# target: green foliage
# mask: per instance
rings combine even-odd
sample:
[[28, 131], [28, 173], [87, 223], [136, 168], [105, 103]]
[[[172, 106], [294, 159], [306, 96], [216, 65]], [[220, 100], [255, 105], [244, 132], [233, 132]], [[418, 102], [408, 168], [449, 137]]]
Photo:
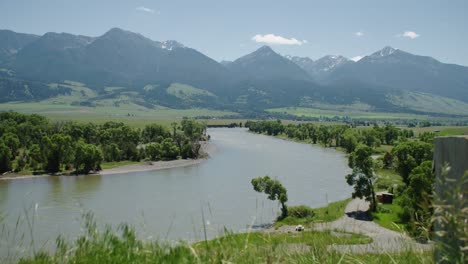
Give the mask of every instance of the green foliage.
[[96, 146], [91, 144], [87, 144], [80, 140], [75, 147], [74, 165], [76, 172], [79, 172], [87, 174], [92, 170], [96, 171], [100, 169], [100, 165], [103, 160], [103, 156], [101, 150]]
[[12, 158], [12, 154], [10, 149], [5, 145], [3, 141], [0, 140], [0, 173], [3, 173], [11, 170], [12, 168], [11, 160]]
[[155, 241], [145, 241], [138, 239], [138, 235], [135, 230], [127, 225], [122, 225], [115, 230], [108, 227], [103, 230], [98, 230], [95, 224], [91, 222], [85, 226], [85, 233], [78, 237], [71, 244], [60, 236], [56, 241], [56, 250], [52, 253], [40, 251], [29, 257], [19, 259], [19, 264], [58, 263], [177, 263], [315, 263], [337, 263], [341, 261], [347, 262], [372, 263], [391, 263], [391, 261], [410, 261], [427, 263], [429, 259], [424, 254], [410, 251], [402, 254], [371, 254], [359, 255], [338, 253], [326, 249], [331, 245], [342, 245], [365, 244], [370, 243], [372, 239], [363, 235], [347, 233], [343, 236], [337, 236], [330, 232], [317, 232], [307, 231], [295, 234], [283, 233], [271, 233], [253, 232], [236, 234], [226, 231], [224, 235], [212, 240], [199, 242], [192, 245], [181, 242], [171, 244]]
[[4, 134], [3, 135], [0, 139], [1, 140], [3, 141], [5, 145], [9, 148], [11, 152], [13, 157], [17, 156], [18, 155], [18, 151], [20, 147], [20, 142], [18, 136], [10, 132], [8, 132]]
[[434, 223], [436, 248], [435, 256], [438, 263], [468, 263], [468, 199], [468, 171], [454, 179], [447, 177], [449, 167], [445, 166], [440, 176], [436, 180], [436, 188], [434, 206], [434, 213], [432, 217], [432, 223]]
[[393, 157], [391, 153], [390, 152], [386, 152], [383, 157], [383, 167], [384, 169], [388, 169], [392, 167], [393, 163]]
[[312, 208], [309, 207], [304, 205], [300, 205], [298, 206], [290, 206], [288, 209], [288, 215], [292, 217], [301, 218], [312, 218], [315, 214]]
[[384, 127], [383, 131], [384, 139], [387, 145], [392, 145], [395, 140], [398, 139], [399, 133], [398, 134], [398, 130], [394, 125], [390, 124], [388, 124]]
[[356, 150], [350, 154], [348, 162], [349, 166], [353, 169], [352, 173], [346, 176], [346, 180], [348, 184], [354, 187], [354, 191], [352, 194], [353, 198], [357, 197], [361, 198], [365, 198], [365, 200], [371, 202], [371, 210], [374, 211], [376, 210], [376, 206], [375, 193], [373, 183], [374, 178], [372, 154], [372, 150], [370, 147], [360, 144], [362, 145], [357, 146]]
[[401, 177], [392, 170], [386, 169], [380, 169], [376, 172], [378, 176], [375, 185], [382, 189], [382, 186], [397, 195], [393, 205], [383, 205], [380, 207], [385, 209], [389, 208], [390, 212], [382, 212], [374, 213], [374, 221], [388, 228], [401, 231], [402, 226], [404, 225], [405, 231], [421, 240], [431, 239], [431, 234], [432, 230], [430, 220], [432, 213], [432, 191], [434, 187], [434, 180], [435, 176], [432, 170], [432, 161], [425, 161], [420, 165], [413, 169], [409, 177], [409, 181], [408, 185], [404, 184]]
[[376, 190], [385, 191], [387, 191], [393, 193], [398, 196], [399, 194], [400, 196], [399, 189], [401, 188], [405, 189], [406, 187], [402, 180], [401, 176], [396, 172], [392, 169], [382, 169], [380, 168], [375, 170], [376, 175], [376, 179], [374, 183]]
[[396, 169], [400, 174], [406, 184], [409, 184], [409, 176], [412, 170], [423, 162], [426, 161], [431, 160], [433, 156], [433, 147], [431, 144], [419, 141], [405, 141], [407, 142], [402, 142], [393, 148], [392, 153], [395, 159], [396, 165]]
[[[285, 136], [292, 139], [300, 141], [309, 142], [315, 144], [319, 143], [326, 147], [340, 147], [345, 149], [347, 153], [353, 152], [357, 145], [361, 143], [373, 148], [376, 148], [375, 152], [380, 151], [381, 143], [386, 142], [393, 144], [399, 141], [403, 141], [414, 136], [412, 130], [399, 129], [392, 125], [388, 124], [384, 127], [380, 127], [376, 125], [371, 129], [354, 128], [348, 125], [317, 125], [310, 123], [290, 124], [284, 125], [279, 121], [249, 121], [245, 123], [251, 132], [262, 133], [275, 136]], [[388, 148], [387, 144], [384, 149]]]
[[250, 128], [249, 129], [249, 130], [257, 133], [265, 133], [269, 135], [277, 136], [278, 135], [284, 131], [284, 126], [282, 125], [280, 120], [275, 120], [277, 121], [266, 121], [250, 122], [245, 126]]
[[57, 246], [55, 254], [50, 254], [42, 251], [35, 254], [31, 257], [20, 259], [18, 263], [22, 264], [49, 263], [135, 263], [195, 263], [198, 257], [190, 251], [190, 247], [184, 244], [180, 244], [172, 246], [166, 243], [150, 242], [146, 242], [138, 239], [135, 230], [127, 225], [121, 225], [116, 231], [107, 226], [104, 231], [99, 231], [96, 224], [92, 218], [88, 215], [89, 220], [86, 224], [86, 233], [78, 237], [74, 243], [70, 244], [61, 237], [56, 240]]
[[109, 162], [105, 162], [101, 163], [101, 168], [104, 169], [110, 169], [122, 166], [129, 165], [138, 164], [141, 162], [135, 161], [130, 161], [126, 160], [128, 161]]
[[357, 146], [359, 142], [359, 135], [355, 130], [347, 129], [343, 134], [341, 142], [341, 146], [344, 147], [347, 153], [352, 153], [355, 149]]
[[287, 191], [279, 181], [272, 179], [268, 176], [258, 177], [251, 180], [251, 183], [255, 191], [259, 192], [263, 192], [268, 195], [268, 199], [273, 200], [278, 200], [281, 204], [281, 212], [282, 210], [281, 218], [288, 216], [288, 209], [286, 203], [288, 200]]
[[154, 161], [161, 159], [162, 150], [161, 145], [162, 144], [156, 143], [150, 143], [145, 147], [146, 149], [146, 153], [149, 158]]
[[406, 223], [401, 220], [400, 216], [403, 210], [399, 203], [395, 202], [392, 204], [383, 204], [379, 205], [378, 210], [372, 213], [372, 220], [383, 227], [394, 231], [401, 232], [406, 231]]
[[73, 158], [73, 151], [74, 153], [72, 137], [62, 134], [55, 134], [50, 137], [46, 136], [44, 139], [44, 145], [43, 149], [46, 153], [46, 170], [53, 173], [59, 172], [61, 170], [62, 166], [71, 162]]
[[197, 158], [199, 156], [200, 148], [201, 150], [201, 145], [198, 143], [189, 143], [191, 142], [187, 140], [182, 146], [181, 149], [180, 154], [183, 159], [193, 158]]
[[164, 160], [170, 160], [177, 159], [177, 157], [179, 154], [179, 150], [178, 148], [170, 138], [166, 138], [161, 144], [161, 158]]
[[185, 136], [191, 140], [191, 141], [195, 141], [201, 139], [201, 138], [205, 132], [206, 128], [206, 125], [196, 122], [195, 120], [184, 118], [181, 122], [181, 128]]
[[[350, 198], [345, 200], [329, 203], [327, 206], [318, 208], [311, 209], [313, 214], [311, 217], [303, 218], [292, 217], [291, 213], [288, 217], [281, 219], [277, 219], [274, 224], [275, 228], [284, 225], [299, 225], [297, 224], [308, 225], [317, 222], [330, 222], [338, 219], [343, 216], [345, 209], [346, 205], [352, 200]], [[288, 207], [288, 213], [291, 208], [292, 207]]]
[[329, 126], [320, 126], [318, 130], [318, 140], [322, 145], [331, 147], [332, 139], [331, 131], [331, 127]]
[[142, 139], [143, 143], [157, 142], [159, 143], [164, 139], [170, 137], [170, 133], [167, 129], [167, 128], [159, 124], [152, 124], [145, 126], [145, 127], [142, 131]]
[[424, 142], [433, 144], [434, 136], [435, 138], [435, 133], [431, 132], [424, 132], [419, 135], [419, 140]]
[[119, 148], [119, 146], [115, 143], [109, 143], [111, 144], [106, 144], [102, 146], [101, 146], [103, 154], [104, 160], [110, 162], [117, 161], [121, 161], [122, 159], [122, 152]]
[[379, 127], [374, 127], [373, 129], [369, 130], [363, 130], [361, 133], [362, 139], [362, 143], [363, 143], [370, 147], [378, 147], [381, 145], [382, 131], [377, 128]]
[[[167, 128], [158, 124], [149, 124], [142, 130], [128, 126], [121, 122], [108, 121], [100, 125], [89, 123], [64, 122], [50, 123], [43, 117], [36, 115], [27, 115], [11, 112], [0, 113], [0, 141], [3, 147], [1, 155], [3, 172], [10, 171], [14, 165], [16, 171], [27, 169], [37, 171], [55, 173], [62, 171], [71, 171], [73, 164], [76, 172], [85, 173], [99, 169], [101, 161], [113, 162], [126, 160], [137, 161], [150, 155], [154, 160], [159, 159], [169, 160], [177, 159], [180, 154], [184, 158], [198, 158], [201, 146], [198, 140], [205, 140], [205, 133], [206, 125], [189, 119], [183, 119], [180, 129], [175, 122], [174, 132], [172, 136]], [[158, 142], [161, 150], [156, 151], [151, 147], [148, 155], [144, 147], [138, 147], [141, 143]]]
[[29, 167], [33, 170], [37, 170], [39, 165], [44, 162], [45, 157], [44, 156], [39, 145], [37, 144], [33, 144], [30, 148], [28, 152], [28, 154], [30, 161]]
[[372, 242], [371, 238], [358, 234], [346, 233], [342, 236], [337, 236], [335, 232], [328, 231], [324, 232], [308, 231], [293, 234], [278, 232], [274, 233], [254, 232], [235, 234], [226, 230], [223, 235], [212, 240], [199, 242], [191, 245], [181, 242], [170, 244], [158, 241], [140, 240], [136, 231], [127, 225], [120, 225], [116, 230], [109, 227], [99, 230], [92, 217], [88, 214], [86, 223], [84, 227], [84, 233], [80, 235], [71, 243], [59, 236], [56, 241], [56, 249], [51, 253], [47, 251], [40, 251], [19, 259], [18, 263], [22, 264], [97, 263], [235, 263], [376, 263], [433, 263], [431, 252], [416, 251], [410, 250], [397, 254], [382, 253], [376, 254], [360, 254], [340, 253], [328, 249], [332, 245], [343, 245], [366, 244]]

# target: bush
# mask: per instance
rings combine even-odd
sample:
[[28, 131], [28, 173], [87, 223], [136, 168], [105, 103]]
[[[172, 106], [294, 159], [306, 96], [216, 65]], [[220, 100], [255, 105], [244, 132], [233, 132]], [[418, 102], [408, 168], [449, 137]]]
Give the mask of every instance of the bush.
[[306, 218], [313, 217], [315, 214], [312, 208], [309, 207], [304, 205], [299, 205], [301, 206], [292, 206], [288, 208], [289, 217], [290, 216], [298, 218]]

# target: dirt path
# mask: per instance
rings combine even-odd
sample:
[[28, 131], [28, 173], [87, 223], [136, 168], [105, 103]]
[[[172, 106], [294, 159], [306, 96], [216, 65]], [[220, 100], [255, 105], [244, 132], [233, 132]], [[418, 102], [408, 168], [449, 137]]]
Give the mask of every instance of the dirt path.
[[411, 238], [405, 234], [396, 232], [382, 227], [368, 219], [366, 213], [369, 207], [369, 203], [361, 199], [354, 199], [346, 207], [344, 216], [332, 222], [326, 223], [314, 224], [313, 229], [318, 231], [331, 230], [356, 233], [365, 235], [372, 238], [373, 242], [368, 244], [352, 245], [332, 245], [328, 247], [333, 250], [345, 253], [353, 253], [357, 254], [368, 253], [396, 253], [409, 250], [427, 250], [431, 248], [431, 245], [427, 244], [421, 244], [416, 242]]

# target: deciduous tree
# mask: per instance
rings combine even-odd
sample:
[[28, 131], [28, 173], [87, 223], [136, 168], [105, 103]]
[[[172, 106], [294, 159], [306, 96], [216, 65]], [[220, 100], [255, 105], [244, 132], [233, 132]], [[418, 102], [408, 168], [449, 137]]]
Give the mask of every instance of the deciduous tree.
[[433, 156], [433, 147], [431, 144], [419, 141], [406, 141], [400, 143], [392, 149], [392, 153], [395, 159], [396, 165], [396, 169], [402, 177], [404, 182], [408, 185], [409, 183], [409, 176], [412, 170], [423, 162], [428, 160], [432, 160]]
[[268, 175], [263, 177], [258, 177], [251, 180], [251, 184], [252, 184], [255, 191], [259, 192], [263, 192], [268, 195], [268, 199], [273, 200], [278, 200], [281, 204], [281, 212], [282, 210], [281, 218], [285, 218], [288, 214], [288, 210], [286, 204], [288, 200], [287, 191], [279, 181], [271, 179]]
[[353, 169], [352, 173], [346, 176], [346, 180], [348, 184], [354, 187], [354, 191], [352, 194], [352, 198], [363, 198], [371, 203], [371, 210], [374, 211], [376, 210], [376, 201], [374, 188], [373, 183], [374, 178], [372, 154], [372, 149], [368, 146], [361, 144], [356, 147], [356, 150], [350, 154], [348, 162], [350, 167]]

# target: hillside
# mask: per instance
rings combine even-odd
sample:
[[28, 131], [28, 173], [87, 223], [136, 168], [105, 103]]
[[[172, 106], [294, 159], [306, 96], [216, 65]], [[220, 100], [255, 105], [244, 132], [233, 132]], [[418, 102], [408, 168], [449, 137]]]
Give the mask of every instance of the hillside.
[[[10, 31], [0, 31], [0, 102], [22, 101], [26, 103], [33, 101], [51, 102], [58, 98], [72, 105], [99, 107], [105, 101], [128, 101], [149, 109], [162, 106], [179, 109], [199, 107], [238, 112], [262, 112], [266, 109], [289, 107], [302, 107], [326, 110], [331, 107], [338, 109], [352, 105], [365, 105], [368, 112], [380, 112], [468, 116], [468, 67], [442, 63], [430, 57], [414, 55], [388, 46], [356, 62], [339, 55], [328, 55], [315, 61], [305, 57], [282, 56], [269, 47], [264, 46], [234, 61], [219, 63], [205, 55], [174, 40], [155, 41], [133, 32], [115, 28], [98, 37], [92, 37], [60, 33], [49, 33], [39, 36], [17, 33]], [[76, 89], [64, 83], [67, 79], [83, 84], [94, 96], [77, 97]], [[109, 87], [121, 87], [110, 91]]]

